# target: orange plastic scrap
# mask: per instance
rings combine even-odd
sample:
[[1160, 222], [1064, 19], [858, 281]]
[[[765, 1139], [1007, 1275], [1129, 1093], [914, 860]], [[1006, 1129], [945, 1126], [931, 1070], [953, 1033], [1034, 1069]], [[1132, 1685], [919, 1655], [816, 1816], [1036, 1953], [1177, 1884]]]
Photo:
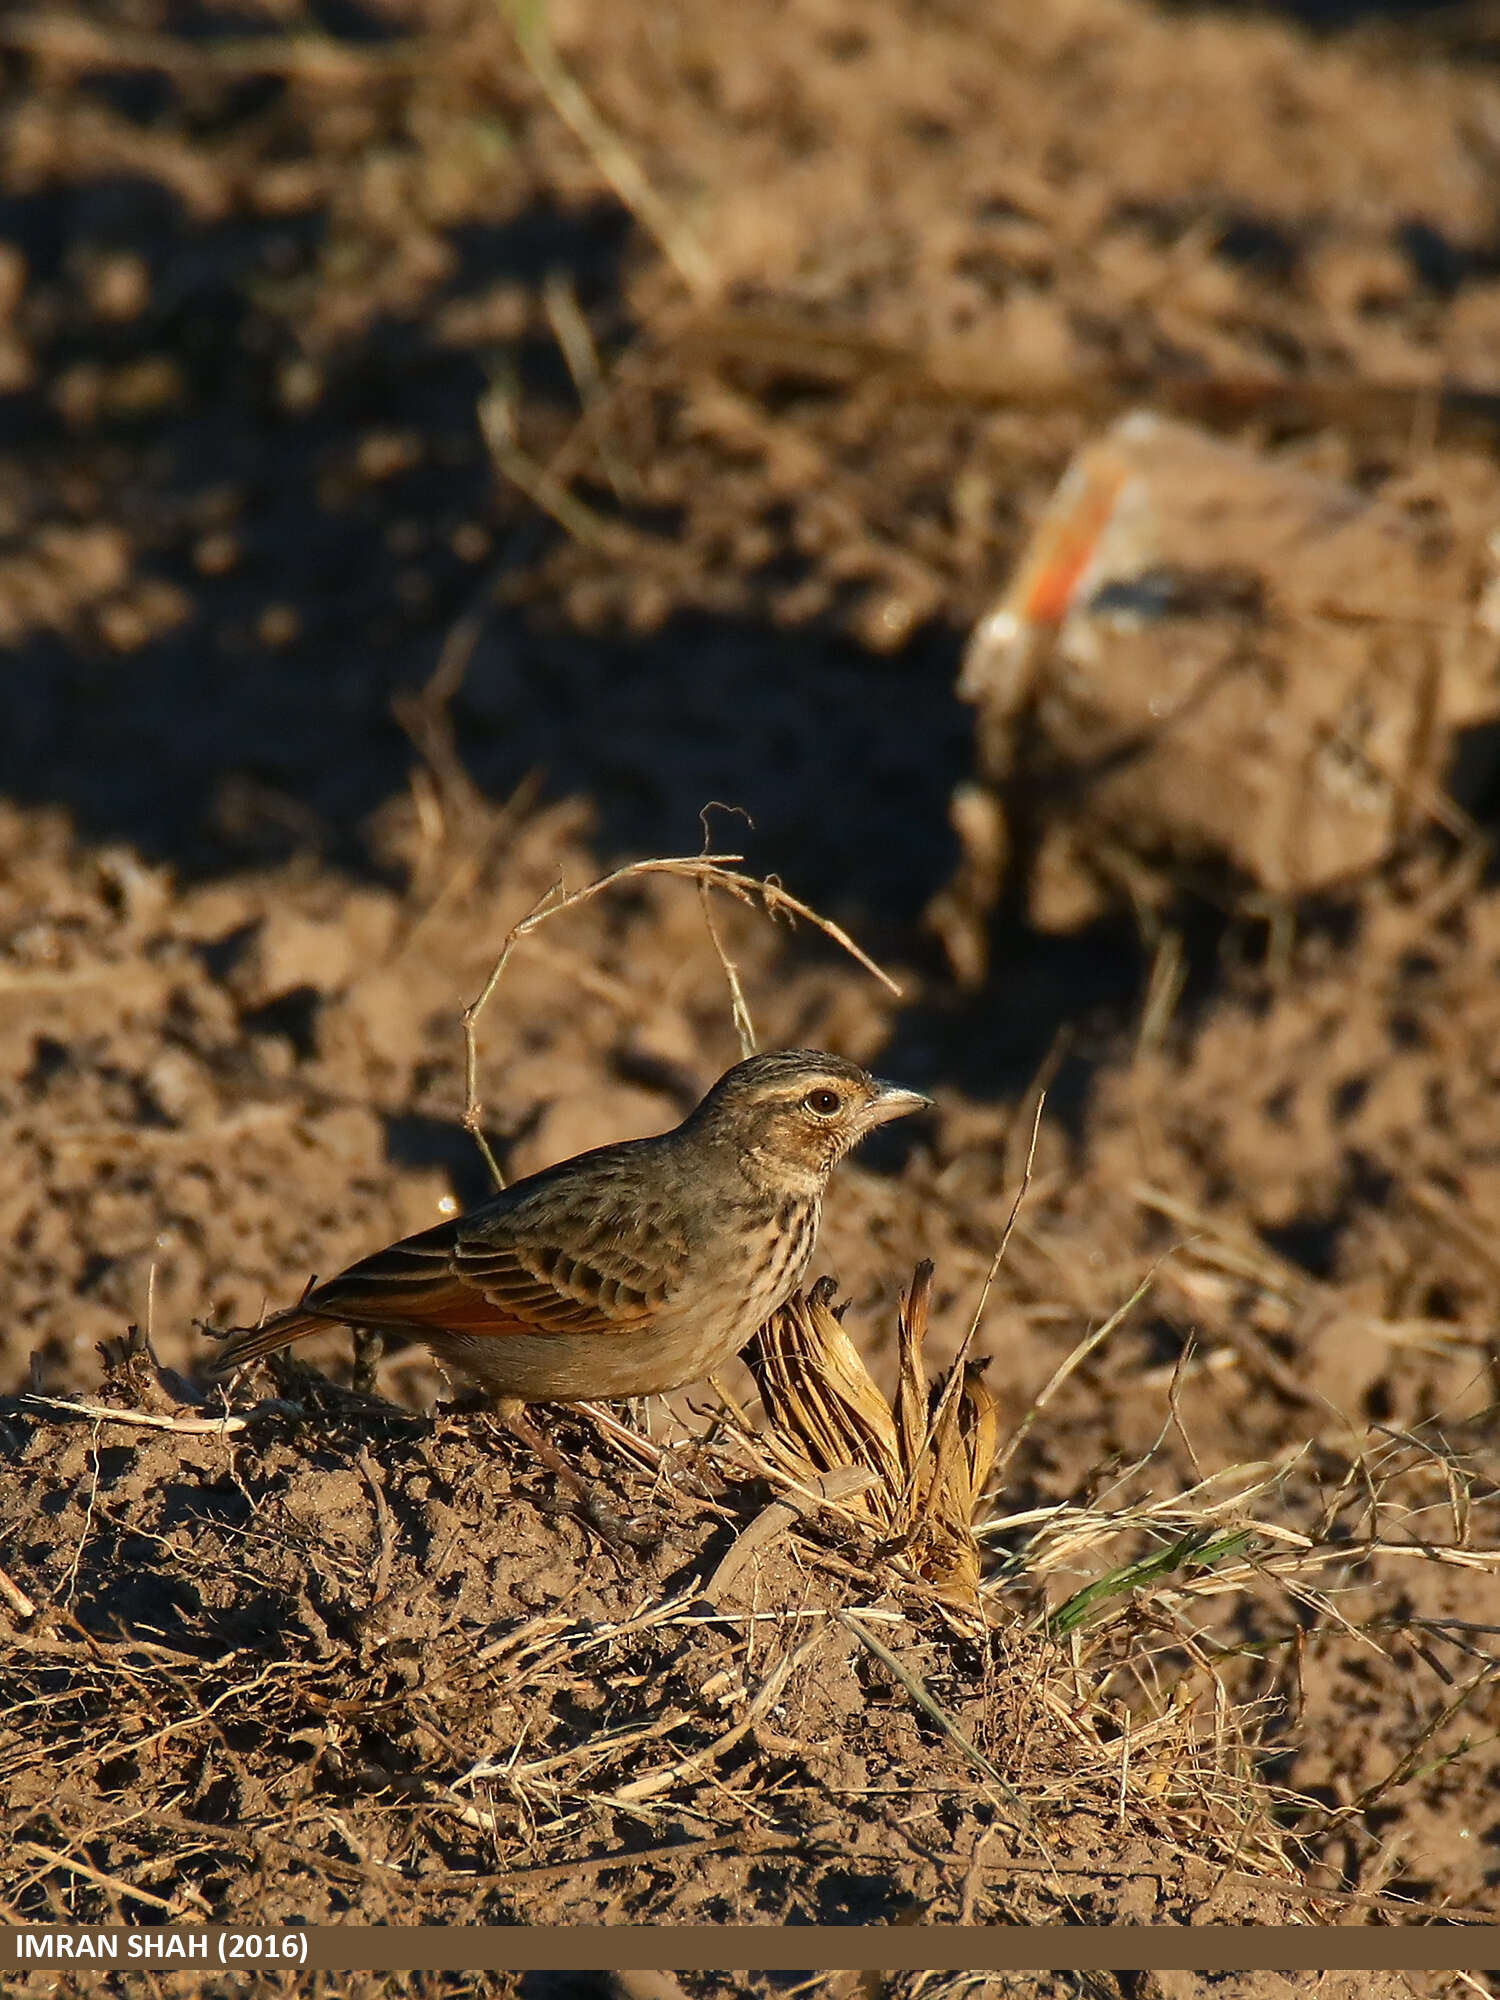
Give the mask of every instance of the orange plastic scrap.
[[1060, 625], [1093, 572], [1099, 544], [1114, 517], [1129, 474], [1106, 442], [1074, 460], [1060, 485], [1007, 592], [1006, 600], [1017, 616], [1032, 625]]

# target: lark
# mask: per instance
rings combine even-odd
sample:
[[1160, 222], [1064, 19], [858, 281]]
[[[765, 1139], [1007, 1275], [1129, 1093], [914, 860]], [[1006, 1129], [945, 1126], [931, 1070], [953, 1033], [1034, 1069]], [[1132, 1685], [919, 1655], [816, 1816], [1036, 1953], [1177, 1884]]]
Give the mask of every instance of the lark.
[[792, 1050], [756, 1055], [731, 1067], [680, 1125], [662, 1134], [592, 1149], [516, 1183], [466, 1214], [369, 1255], [257, 1326], [229, 1331], [209, 1368], [219, 1378], [333, 1323], [421, 1340], [450, 1372], [466, 1376], [514, 1418], [527, 1403], [634, 1398], [694, 1383], [726, 1362], [801, 1284], [814, 1251], [826, 1184], [835, 1166], [874, 1128], [923, 1108], [929, 1100], [827, 1052]]

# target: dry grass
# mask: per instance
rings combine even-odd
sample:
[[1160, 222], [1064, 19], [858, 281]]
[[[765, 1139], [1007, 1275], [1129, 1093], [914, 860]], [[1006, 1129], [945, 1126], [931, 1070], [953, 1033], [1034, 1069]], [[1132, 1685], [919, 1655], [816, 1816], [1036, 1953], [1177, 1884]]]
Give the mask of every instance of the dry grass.
[[[613, 1423], [578, 1433], [573, 1449], [664, 1535], [650, 1573], [609, 1577], [570, 1519], [537, 1512], [505, 1441], [405, 1419], [289, 1372], [279, 1400], [243, 1414], [261, 1449], [208, 1425], [136, 1430], [137, 1505], [116, 1501], [104, 1457], [119, 1429], [147, 1421], [140, 1352], [120, 1363], [101, 1404], [29, 1399], [0, 1413], [32, 1474], [34, 1499], [11, 1498], [7, 1545], [32, 1551], [5, 1593], [0, 1773], [9, 1802], [3, 1895], [8, 1911], [31, 1921], [200, 1920], [348, 1910], [410, 1921], [493, 1920], [497, 1910], [642, 1909], [619, 1885], [721, 1874], [724, 1894], [773, 1880], [783, 1915], [828, 1874], [867, 1869], [862, 1833], [931, 1792], [959, 1816], [936, 1890], [989, 1920], [1079, 1919], [1140, 1866], [1131, 1843], [1146, 1828], [1164, 1899], [1249, 1894], [1253, 1912], [1298, 1922], [1415, 1914], [1409, 1906], [1307, 1878], [1328, 1840], [1445, 1750], [1432, 1747], [1500, 1675], [1493, 1634], [1406, 1615], [1392, 1598], [1351, 1616], [1347, 1594], [1392, 1563], [1495, 1570], [1500, 1554], [1474, 1545], [1473, 1514], [1490, 1497], [1474, 1467], [1436, 1438], [1372, 1436], [1329, 1486], [1311, 1475], [1306, 1455], [1218, 1474], [1176, 1495], [1144, 1497], [1145, 1460], [1089, 1502], [989, 1514], [981, 1631], [894, 1558], [888, 1529], [776, 1469], [787, 1448], [763, 1438], [751, 1476], [737, 1426], [649, 1441]], [[1470, 1669], [1380, 1784], [1334, 1811], [1267, 1782], [1266, 1733], [1287, 1659], [1321, 1632], [1461, 1650]], [[540, 1552], [552, 1583], [543, 1609], [487, 1609], [470, 1573], [445, 1574], [456, 1542], [486, 1543], [501, 1464], [510, 1494], [494, 1555], [523, 1569]], [[437, 1481], [455, 1495], [446, 1550], [421, 1532], [421, 1495]], [[170, 1528], [158, 1499], [174, 1479], [192, 1495], [193, 1532]], [[858, 1741], [868, 1782], [850, 1789], [830, 1775]], [[36, 1560], [37, 1523], [54, 1517], [61, 1533], [51, 1556]], [[329, 1536], [352, 1507], [360, 1528]]]
[[[1432, 1774], [1495, 1738], [1455, 1738], [1454, 1726], [1500, 1682], [1500, 1628], [1418, 1612], [1410, 1588], [1415, 1572], [1500, 1575], [1500, 1549], [1477, 1538], [1478, 1516], [1495, 1508], [1494, 1474], [1449, 1446], [1435, 1424], [1429, 1436], [1370, 1429], [1339, 1462], [1308, 1445], [1268, 1464], [1226, 1467], [1183, 1491], [1131, 1499], [1149, 1481], [1149, 1457], [1123, 1469], [1094, 1501], [993, 1513], [977, 1532], [1003, 1553], [990, 1581], [998, 1597], [1016, 1589], [1036, 1594], [1030, 1629], [1056, 1639], [1098, 1713], [1113, 1713], [1122, 1800], [1128, 1762], [1146, 1753], [1149, 1791], [1168, 1793], [1216, 1824], [1220, 1841], [1235, 1822], [1264, 1864], [1314, 1868], [1339, 1833], [1372, 1850], [1379, 1845], [1364, 1816], [1404, 1784]], [[1269, 1777], [1267, 1755], [1287, 1751], [1289, 1692], [1304, 1658], [1329, 1639], [1391, 1659], [1416, 1652], [1450, 1691], [1411, 1719], [1403, 1751], [1355, 1795], [1333, 1804], [1290, 1792]]]

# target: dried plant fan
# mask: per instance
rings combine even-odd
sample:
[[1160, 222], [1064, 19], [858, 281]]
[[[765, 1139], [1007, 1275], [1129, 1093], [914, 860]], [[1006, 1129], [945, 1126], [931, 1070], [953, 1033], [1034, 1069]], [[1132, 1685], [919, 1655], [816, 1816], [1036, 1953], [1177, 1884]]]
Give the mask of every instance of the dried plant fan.
[[971, 1521], [996, 1452], [996, 1402], [982, 1381], [980, 1365], [965, 1363], [957, 1385], [951, 1371], [930, 1388], [923, 1356], [934, 1265], [919, 1264], [899, 1312], [899, 1378], [894, 1412], [880, 1393], [830, 1305], [835, 1288], [829, 1279], [791, 1298], [754, 1337], [743, 1355], [757, 1382], [770, 1425], [761, 1442], [784, 1471], [803, 1481], [848, 1468], [868, 1471], [869, 1483], [842, 1502], [890, 1537], [902, 1565], [957, 1609], [979, 1612], [980, 1557]]

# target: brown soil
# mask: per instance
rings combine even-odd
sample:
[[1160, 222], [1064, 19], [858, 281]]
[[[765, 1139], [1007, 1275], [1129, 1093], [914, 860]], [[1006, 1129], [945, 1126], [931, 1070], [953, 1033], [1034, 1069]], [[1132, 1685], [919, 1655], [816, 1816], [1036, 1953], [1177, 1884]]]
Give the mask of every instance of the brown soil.
[[[1282, 21], [1097, 0], [1031, 10], [748, 0], [734, 10], [557, 4], [527, 63], [502, 9], [458, 0], [226, 9], [121, 3], [0, 23], [0, 642], [0, 1387], [2, 1896], [21, 1920], [1419, 1922], [1494, 1913], [1500, 1872], [1500, 1448], [1496, 1441], [1500, 885], [1456, 814], [1416, 819], [1377, 870], [1297, 908], [1247, 903], [1227, 874], [1156, 900], [1149, 948], [1123, 908], [1067, 936], [1030, 928], [1025, 882], [1002, 881], [978, 991], [957, 984], [923, 914], [954, 873], [949, 796], [976, 766], [958, 659], [1072, 450], [1142, 400], [1226, 423], [1205, 385], [1277, 377], [1242, 439], [1486, 534], [1499, 509], [1489, 398], [1500, 394], [1499, 86], [1480, 14], [1311, 35]], [[310, 1347], [240, 1431], [143, 1427], [186, 1410], [200, 1320], [238, 1322], [487, 1186], [464, 1116], [461, 1020], [509, 928], [550, 888], [639, 855], [695, 852], [709, 800], [713, 836], [845, 925], [901, 977], [899, 1002], [815, 932], [720, 912], [762, 1042], [834, 1046], [934, 1093], [937, 1112], [842, 1172], [819, 1252], [853, 1302], [847, 1325], [889, 1384], [896, 1299], [919, 1258], [935, 1259], [934, 1344], [950, 1354], [966, 1330], [1025, 1170], [1038, 1076], [1049, 1085], [1028, 1191], [978, 1334], [1008, 1435], [1082, 1336], [1154, 1283], [1025, 1428], [984, 1525], [992, 1629], [982, 1639], [895, 1576], [872, 1537], [825, 1509], [714, 1582], [772, 1490], [700, 1395], [679, 1401], [665, 1458], [564, 1417], [557, 1436], [643, 1538], [603, 1540], [511, 1439], [435, 1403], [443, 1383], [407, 1354], [357, 1396], [345, 1339]], [[736, 1053], [723, 977], [691, 886], [658, 879], [585, 905], [518, 951], [479, 1028], [485, 1125], [507, 1174], [670, 1121]], [[1489, 736], [1471, 732], [1451, 774], [1481, 837], [1497, 819]], [[1079, 1588], [1167, 1546], [1174, 1561], [1048, 1626]], [[1483, 1991], [1435, 1974], [1360, 1990]], [[890, 1979], [892, 1995], [983, 1989], [957, 1981]], [[147, 1329], [160, 1369], [119, 1353], [128, 1327]], [[1217, 1982], [1259, 2000], [1284, 1980]]]

